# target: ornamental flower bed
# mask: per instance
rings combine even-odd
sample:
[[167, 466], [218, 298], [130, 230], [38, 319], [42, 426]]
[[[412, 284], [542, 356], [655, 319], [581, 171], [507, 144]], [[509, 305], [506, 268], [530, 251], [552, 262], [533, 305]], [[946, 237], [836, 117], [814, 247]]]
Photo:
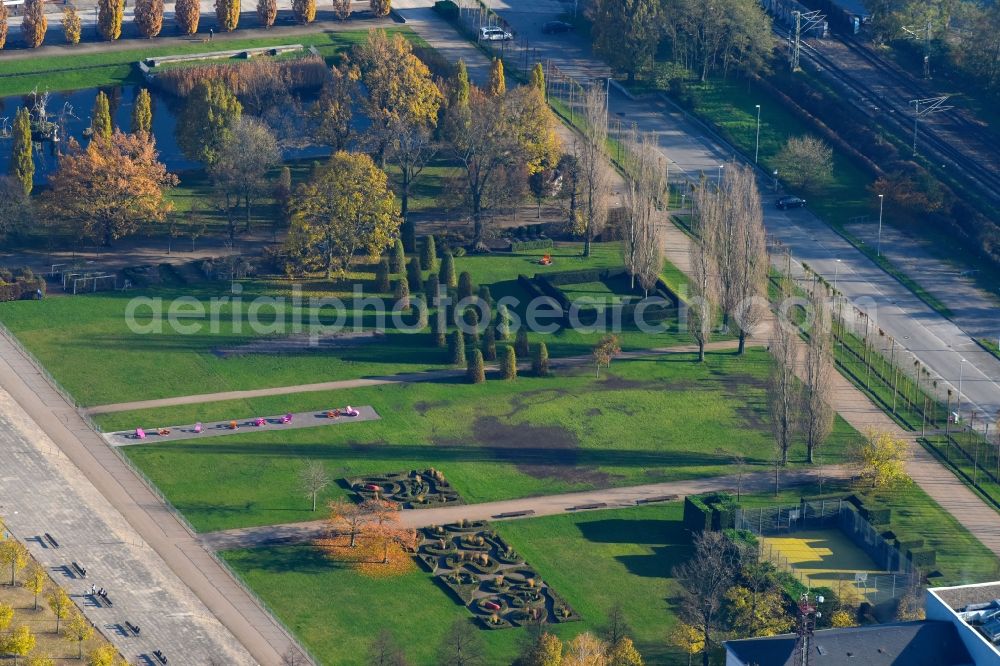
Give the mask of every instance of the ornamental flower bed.
[[418, 559], [435, 577], [437, 581], [463, 603], [476, 617], [481, 627], [488, 630], [520, 627], [530, 622], [552, 624], [578, 620], [580, 616], [544, 582], [539, 574], [522, 559], [514, 549], [482, 521], [464, 521], [455, 524], [425, 528], [418, 533]]
[[440, 470], [430, 468], [422, 470], [412, 470], [369, 477], [344, 479], [354, 494], [355, 499], [359, 502], [377, 498], [395, 502], [405, 509], [414, 509], [464, 504], [462, 498], [452, 487]]

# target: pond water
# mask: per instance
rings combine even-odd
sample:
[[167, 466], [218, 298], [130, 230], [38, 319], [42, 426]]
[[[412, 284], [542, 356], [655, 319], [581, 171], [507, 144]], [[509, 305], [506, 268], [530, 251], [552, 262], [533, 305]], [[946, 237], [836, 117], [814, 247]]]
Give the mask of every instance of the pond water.
[[[45, 184], [49, 175], [57, 166], [58, 149], [65, 147], [69, 137], [73, 137], [86, 146], [84, 130], [90, 126], [91, 114], [98, 92], [102, 90], [108, 95], [114, 125], [129, 132], [133, 105], [141, 85], [129, 85], [64, 92], [49, 92], [45, 105], [50, 120], [59, 126], [59, 142], [44, 141], [35, 143], [35, 186]], [[188, 160], [180, 151], [175, 136], [177, 118], [184, 101], [154, 88], [150, 90], [152, 105], [152, 130], [161, 159], [170, 171], [175, 173], [200, 167], [199, 163]], [[0, 125], [8, 130], [19, 107], [34, 108], [37, 98], [33, 95], [0, 98]], [[285, 159], [311, 158], [323, 157], [329, 154], [329, 148], [316, 145], [299, 146], [283, 150]], [[0, 137], [0, 173], [8, 174], [11, 157], [11, 139]]]

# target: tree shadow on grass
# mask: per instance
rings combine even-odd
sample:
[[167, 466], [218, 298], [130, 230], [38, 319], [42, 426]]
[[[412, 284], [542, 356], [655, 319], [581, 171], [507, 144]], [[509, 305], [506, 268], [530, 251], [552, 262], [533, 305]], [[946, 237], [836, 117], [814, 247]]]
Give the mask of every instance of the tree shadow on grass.
[[330, 559], [317, 547], [310, 545], [290, 545], [286, 546], [258, 548], [233, 552], [235, 556], [225, 558], [233, 567], [244, 574], [250, 574], [256, 571], [275, 572], [279, 573], [294, 572], [298, 574], [326, 574], [332, 569], [344, 568], [343, 564]]
[[583, 538], [596, 543], [618, 543], [672, 545], [690, 545], [691, 541], [680, 520], [632, 519], [604, 519], [606, 520], [584, 521], [577, 524]]
[[[232, 443], [198, 441], [198, 443], [174, 442], [167, 445], [157, 444], [142, 448], [169, 446], [170, 452], [202, 455], [232, 455], [246, 458], [261, 456], [283, 459], [299, 459], [304, 458], [331, 461], [355, 461], [362, 457], [388, 461], [424, 461], [438, 463], [477, 463], [488, 462], [545, 465], [572, 467], [597, 467], [601, 466], [682, 468], [724, 465], [731, 463], [729, 456], [710, 452], [678, 451], [654, 451], [619, 449], [610, 450], [553, 448], [540, 446], [508, 447], [492, 444], [488, 447], [476, 445], [446, 445], [370, 444], [357, 442], [342, 444], [283, 444], [279, 442], [252, 442], [237, 435], [219, 439], [240, 440]], [[759, 462], [763, 464], [767, 461], [748, 458], [748, 462]]]

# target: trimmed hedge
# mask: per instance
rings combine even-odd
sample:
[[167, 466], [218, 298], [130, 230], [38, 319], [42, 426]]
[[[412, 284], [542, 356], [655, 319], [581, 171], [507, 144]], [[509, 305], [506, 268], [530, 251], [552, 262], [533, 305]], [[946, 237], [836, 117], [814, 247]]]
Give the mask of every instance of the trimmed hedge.
[[732, 495], [725, 493], [707, 493], [699, 495], [685, 496], [683, 523], [685, 528], [694, 533], [725, 530], [733, 528], [735, 524], [735, 514], [738, 506]]
[[457, 20], [459, 17], [459, 7], [451, 0], [439, 0], [433, 4], [433, 10], [447, 20]]
[[29, 268], [23, 268], [12, 271], [0, 267], [0, 302], [20, 300], [29, 300], [37, 298], [39, 290], [43, 296], [46, 292], [46, 284], [44, 278], [40, 276], [35, 276]]
[[539, 239], [541, 240], [518, 241], [513, 239], [510, 243], [510, 251], [513, 253], [529, 250], [546, 249], [550, 249], [554, 247], [554, 242], [550, 239]]

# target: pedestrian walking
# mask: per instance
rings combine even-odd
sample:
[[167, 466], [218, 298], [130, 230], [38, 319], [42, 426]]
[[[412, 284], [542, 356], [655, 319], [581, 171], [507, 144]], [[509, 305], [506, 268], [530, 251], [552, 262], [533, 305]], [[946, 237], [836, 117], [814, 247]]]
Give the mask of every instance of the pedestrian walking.
[[214, 28], [211, 28], [210, 26], [209, 33], [209, 40], [212, 41], [214, 37]]

